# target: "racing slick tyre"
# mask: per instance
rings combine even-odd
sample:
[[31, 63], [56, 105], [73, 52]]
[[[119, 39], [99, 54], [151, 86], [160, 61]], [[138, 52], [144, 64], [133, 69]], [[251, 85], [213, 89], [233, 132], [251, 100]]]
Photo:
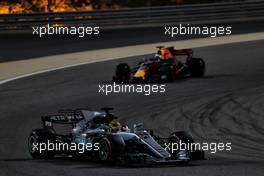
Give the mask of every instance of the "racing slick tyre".
[[176, 131], [178, 132], [174, 132], [170, 134], [169, 139], [172, 139], [176, 137], [184, 143], [191, 143], [195, 141], [193, 139], [187, 132], [183, 131]]
[[[35, 159], [48, 159], [53, 158], [55, 153], [52, 151], [47, 150], [48, 141], [50, 142], [54, 141], [53, 138], [53, 133], [51, 130], [43, 129], [34, 129], [36, 130], [32, 130], [28, 138], [28, 149], [31, 156]], [[44, 151], [40, 151], [40, 145], [42, 144], [46, 144], [46, 148]]]
[[115, 76], [113, 78], [113, 82], [122, 83], [129, 83], [131, 74], [131, 69], [128, 64], [124, 63], [121, 63], [117, 65], [115, 72]]
[[191, 58], [191, 59], [187, 61], [187, 63], [189, 70], [191, 76], [194, 77], [204, 77], [205, 73], [205, 63], [203, 59], [201, 58]]
[[[170, 133], [169, 139], [169, 143], [176, 142], [180, 142], [181, 140], [181, 143], [187, 144], [194, 143], [194, 141], [191, 135], [190, 136], [187, 132], [183, 131], [178, 131], [176, 132], [175, 132], [171, 134]], [[192, 148], [192, 151], [190, 151], [190, 156], [191, 160], [203, 160], [205, 159], [205, 155], [204, 151], [196, 150], [194, 149], [196, 148]]]
[[112, 159], [112, 148], [111, 143], [107, 138], [103, 138], [100, 142], [99, 147], [98, 158], [99, 156], [100, 161], [104, 162], [108, 162], [109, 163]]
[[[175, 144], [175, 143], [179, 144], [184, 143], [182, 144], [187, 144], [193, 142], [193, 140], [191, 136], [184, 131], [176, 131], [178, 132], [174, 132], [169, 135], [168, 142], [170, 144]], [[171, 153], [172, 158], [174, 159], [178, 159], [178, 155], [181, 151], [182, 152], [179, 148], [178, 151], [179, 152], [175, 152]], [[190, 156], [190, 154], [188, 151], [188, 156]]]

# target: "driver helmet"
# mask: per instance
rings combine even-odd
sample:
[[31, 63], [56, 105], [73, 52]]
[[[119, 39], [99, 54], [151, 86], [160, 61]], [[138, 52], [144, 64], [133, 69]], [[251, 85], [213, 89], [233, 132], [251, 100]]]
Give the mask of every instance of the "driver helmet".
[[119, 131], [122, 127], [119, 121], [117, 120], [119, 119], [113, 119], [109, 124], [110, 129], [113, 131]]
[[168, 48], [161, 48], [159, 51], [161, 58], [161, 60], [166, 60], [173, 59], [173, 55], [172, 54]]

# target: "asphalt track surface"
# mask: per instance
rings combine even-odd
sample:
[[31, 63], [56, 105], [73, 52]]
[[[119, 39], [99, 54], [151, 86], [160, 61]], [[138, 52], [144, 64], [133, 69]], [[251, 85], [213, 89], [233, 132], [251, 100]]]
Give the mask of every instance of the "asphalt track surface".
[[[264, 174], [264, 117], [264, 74], [264, 55], [263, 51], [264, 41], [254, 41], [250, 42], [222, 45], [195, 49], [195, 55], [203, 57], [207, 64], [207, 73], [205, 78], [185, 78], [166, 85], [166, 94], [153, 94], [149, 96], [138, 94], [113, 94], [106, 96], [98, 93], [98, 84], [108, 83], [114, 71], [115, 65], [122, 61], [116, 60], [91, 64], [40, 74], [0, 85], [0, 175], [25, 176], [37, 175], [41, 176], [66, 175], [103, 175], [108, 176], [115, 175], [126, 176], [145, 175], [173, 175], [199, 176], [210, 175], [215, 176], [219, 175], [240, 176], [249, 175], [259, 176]], [[232, 142], [232, 151], [219, 151], [215, 154], [206, 153], [208, 160], [191, 162], [189, 166], [180, 167], [176, 166], [149, 167], [137, 168], [104, 165], [87, 161], [76, 161], [65, 158], [59, 158], [52, 160], [32, 160], [27, 151], [26, 140], [30, 130], [41, 126], [40, 116], [56, 113], [58, 109], [67, 108], [89, 107], [95, 110], [107, 106], [115, 107], [115, 114], [120, 117], [122, 123], [130, 125], [143, 121], [145, 127], [154, 129], [159, 134], [165, 136], [176, 130], [185, 130], [190, 132], [198, 142]], [[123, 58], [122, 62], [134, 63], [139, 57]]]

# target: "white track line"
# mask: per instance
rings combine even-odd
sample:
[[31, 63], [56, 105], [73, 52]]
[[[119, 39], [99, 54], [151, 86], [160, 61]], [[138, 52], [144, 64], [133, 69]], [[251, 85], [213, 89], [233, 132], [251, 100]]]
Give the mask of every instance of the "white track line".
[[8, 78], [0, 81], [0, 85], [16, 80], [27, 77], [32, 76], [43, 73], [54, 71], [77, 66], [118, 59], [129, 57], [137, 56], [154, 53], [156, 46], [174, 46], [177, 48], [192, 48], [212, 46], [226, 44], [245, 42], [252, 41], [260, 40], [264, 40], [264, 32], [258, 32], [260, 33], [255, 33], [236, 35], [215, 38], [195, 39], [179, 41], [168, 42], [149, 44], [139, 45], [124, 47], [108, 49], [104, 49], [82, 52], [51, 56], [19, 61], [5, 62], [0, 64], [0, 76], [3, 75]]
[[[124, 57], [116, 57], [114, 58], [110, 58], [98, 60], [93, 60], [81, 63], [80, 63], [69, 65], [64, 66], [55, 68], [47, 69], [31, 73], [25, 74], [18, 76], [8, 79], [0, 81], [0, 85], [3, 84], [16, 80], [40, 74], [54, 71], [59, 70], [60, 70], [73, 67], [89, 64], [101, 62], [108, 61], [112, 60], [126, 58]], [[133, 57], [137, 55], [132, 55], [130, 56], [126, 56], [127, 58], [129, 57]]]

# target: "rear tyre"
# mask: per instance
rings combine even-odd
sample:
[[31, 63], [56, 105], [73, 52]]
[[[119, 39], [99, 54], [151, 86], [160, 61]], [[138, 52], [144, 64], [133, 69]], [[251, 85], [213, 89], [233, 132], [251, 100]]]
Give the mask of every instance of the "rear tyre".
[[100, 141], [99, 150], [98, 156], [100, 160], [100, 161], [105, 162], [110, 162], [112, 159], [112, 149], [110, 141], [106, 138], [104, 138]]
[[187, 63], [189, 70], [191, 76], [194, 77], [204, 77], [205, 73], [205, 63], [203, 59], [201, 58], [191, 58], [191, 59], [187, 61]]
[[[37, 130], [32, 130], [28, 138], [28, 148], [29, 152], [32, 157], [32, 158], [37, 159], [49, 159], [54, 157], [54, 151], [47, 151], [49, 150], [40, 151], [40, 144], [47, 144], [49, 140], [51, 143], [53, 140], [52, 138], [48, 138], [53, 135], [51, 131], [50, 130], [40, 129], [35, 129]], [[46, 146], [47, 148], [47, 145]]]

